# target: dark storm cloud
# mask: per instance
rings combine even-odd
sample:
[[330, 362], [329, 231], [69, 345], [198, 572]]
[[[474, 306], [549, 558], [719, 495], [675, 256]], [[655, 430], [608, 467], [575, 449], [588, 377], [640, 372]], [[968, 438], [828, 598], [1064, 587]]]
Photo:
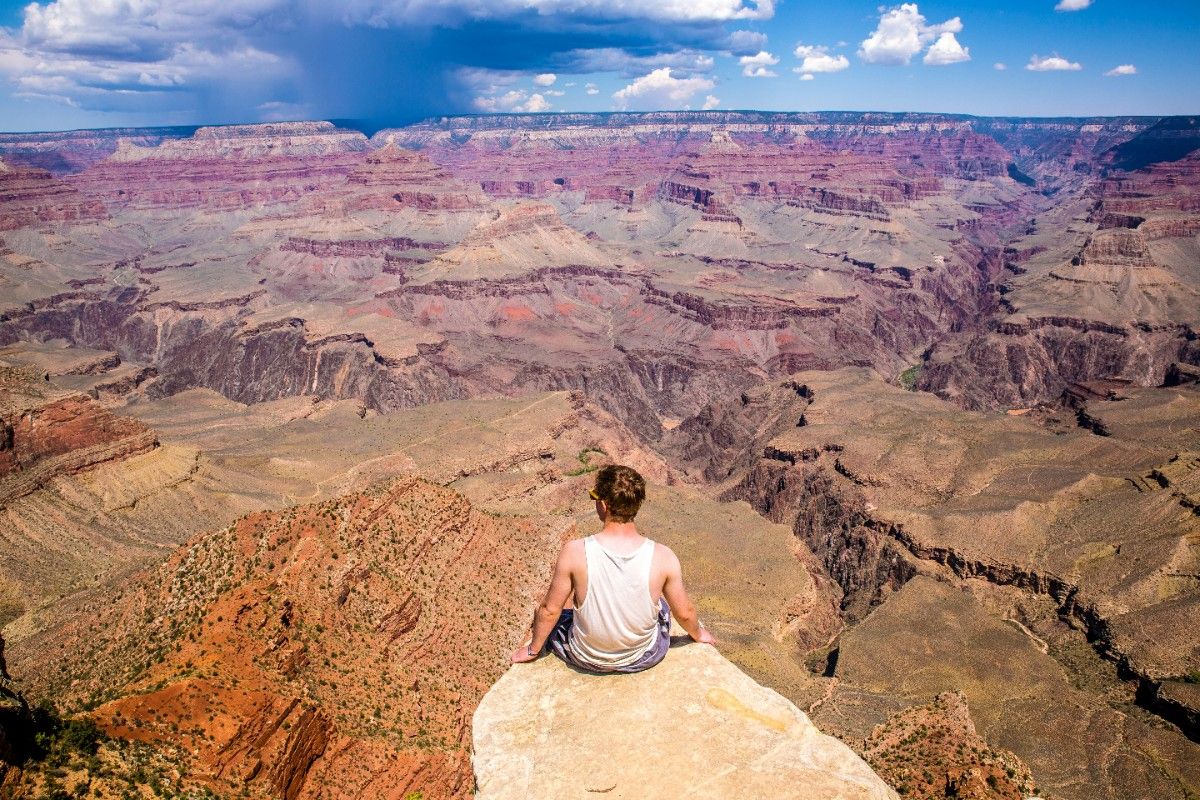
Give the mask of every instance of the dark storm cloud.
[[304, 0], [146, 0], [137, 4], [86, 0], [59, 0], [27, 7], [21, 28], [0, 30], [0, 73], [9, 79], [13, 96], [50, 99], [81, 108], [103, 110], [192, 108], [197, 120], [253, 119], [257, 116], [357, 117], [376, 124], [403, 122], [433, 114], [471, 110], [482, 84], [501, 86], [507, 74], [614, 72], [629, 79], [666, 66], [684, 75], [712, 69], [712, 52], [741, 47], [748, 34], [730, 34], [725, 23], [771, 16], [771, 2], [742, 0], [356, 0], [335, 4]]

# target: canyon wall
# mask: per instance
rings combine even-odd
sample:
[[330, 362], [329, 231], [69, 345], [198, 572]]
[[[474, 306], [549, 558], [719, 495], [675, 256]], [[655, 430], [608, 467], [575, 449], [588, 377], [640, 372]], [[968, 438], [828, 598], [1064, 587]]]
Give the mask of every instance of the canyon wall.
[[[22, 687], [102, 725], [114, 764], [140, 746], [189, 787], [291, 798], [392, 791], [458, 798], [471, 793], [471, 715], [517, 640], [562, 536], [591, 523], [590, 474], [609, 459], [634, 464], [650, 477], [653, 536], [677, 544], [731, 660], [865, 756], [889, 780], [919, 793], [996, 784], [1015, 797], [1033, 786], [1064, 798], [1186, 797], [1197, 792], [1195, 645], [1197, 519], [1199, 176], [1192, 118], [994, 119], [935, 114], [686, 112], [448, 117], [368, 136], [326, 122], [0, 136], [0, 509], [7, 533], [0, 612]], [[45, 789], [35, 769], [24, 788]]]

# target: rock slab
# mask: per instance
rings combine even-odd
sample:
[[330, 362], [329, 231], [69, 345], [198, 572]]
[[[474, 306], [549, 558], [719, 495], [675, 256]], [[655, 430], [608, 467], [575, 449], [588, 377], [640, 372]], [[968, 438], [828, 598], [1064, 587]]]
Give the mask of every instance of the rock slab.
[[660, 666], [636, 675], [594, 676], [576, 672], [552, 656], [511, 668], [486, 695], [474, 715], [474, 767], [478, 800], [537, 797], [570, 798], [706, 799], [740, 797], [803, 798], [807, 800], [893, 800], [898, 796], [845, 744], [818, 731], [806, 715], [783, 696], [755, 682], [709, 646], [691, 644], [672, 648]]

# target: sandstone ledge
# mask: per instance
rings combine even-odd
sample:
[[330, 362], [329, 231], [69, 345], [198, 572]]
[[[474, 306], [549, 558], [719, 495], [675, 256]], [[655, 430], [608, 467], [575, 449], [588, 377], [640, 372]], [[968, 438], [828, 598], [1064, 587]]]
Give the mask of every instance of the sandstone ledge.
[[568, 798], [696, 798], [762, 797], [819, 800], [895, 799], [896, 795], [854, 752], [838, 740], [819, 732], [806, 715], [781, 695], [756, 683], [707, 645], [674, 646], [663, 663], [648, 672], [626, 676], [589, 676], [570, 669], [553, 656], [511, 668], [488, 692], [474, 715], [474, 766], [479, 800], [538, 797]]

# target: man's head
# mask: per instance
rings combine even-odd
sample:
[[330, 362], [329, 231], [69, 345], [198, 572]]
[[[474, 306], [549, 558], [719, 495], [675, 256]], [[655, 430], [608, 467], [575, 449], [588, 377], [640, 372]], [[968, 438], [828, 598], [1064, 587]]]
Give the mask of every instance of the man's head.
[[641, 475], [631, 468], [623, 465], [609, 465], [601, 468], [597, 473], [595, 484], [592, 494], [593, 498], [604, 503], [607, 513], [607, 519], [616, 522], [628, 522], [634, 519], [645, 498], [645, 482]]

